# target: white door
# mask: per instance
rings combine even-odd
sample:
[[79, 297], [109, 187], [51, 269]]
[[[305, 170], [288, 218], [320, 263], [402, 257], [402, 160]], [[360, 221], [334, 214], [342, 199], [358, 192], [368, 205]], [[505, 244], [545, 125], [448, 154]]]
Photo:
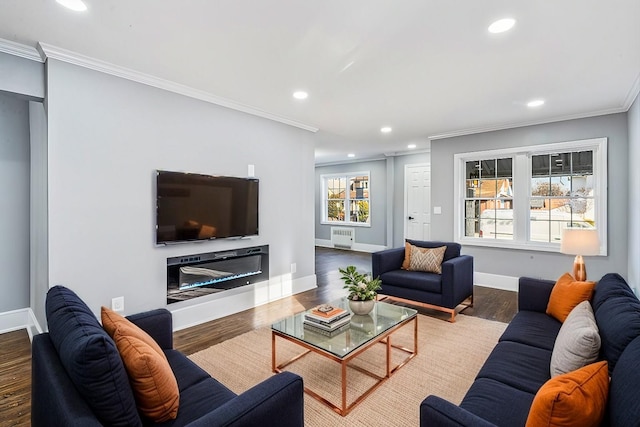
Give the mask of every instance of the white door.
[[405, 238], [420, 240], [430, 240], [431, 207], [430, 196], [430, 165], [405, 165]]

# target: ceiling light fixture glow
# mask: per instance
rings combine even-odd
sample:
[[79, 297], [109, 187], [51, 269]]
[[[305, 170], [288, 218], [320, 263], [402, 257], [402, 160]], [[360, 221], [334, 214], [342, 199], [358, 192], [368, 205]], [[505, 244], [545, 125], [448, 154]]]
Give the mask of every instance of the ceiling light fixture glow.
[[355, 156], [355, 154], [353, 153], [349, 153], [347, 156], [347, 157], [352, 158], [356, 157]]
[[383, 127], [379, 130], [383, 133], [388, 133], [392, 131], [392, 128], [388, 126], [384, 126], [386, 127]]
[[414, 149], [416, 148], [416, 144], [409, 144], [408, 147], [410, 149]]
[[515, 19], [509, 18], [504, 18], [494, 22], [488, 27], [488, 31], [495, 34], [505, 32], [511, 29], [516, 23]]
[[58, 3], [65, 7], [74, 11], [79, 11], [77, 12], [85, 11], [87, 10], [87, 6], [85, 4], [82, 0], [56, 0], [57, 2]]
[[527, 106], [531, 108], [533, 108], [541, 106], [545, 103], [545, 101], [541, 99], [536, 99], [538, 100], [533, 100], [527, 103]]
[[297, 91], [293, 93], [293, 97], [297, 99], [302, 100], [307, 99], [308, 95], [308, 93], [304, 91]]

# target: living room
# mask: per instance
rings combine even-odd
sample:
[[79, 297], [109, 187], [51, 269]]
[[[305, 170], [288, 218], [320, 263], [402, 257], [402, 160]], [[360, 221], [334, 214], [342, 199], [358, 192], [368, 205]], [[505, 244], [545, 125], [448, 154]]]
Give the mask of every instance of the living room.
[[[76, 53], [54, 40], [40, 39], [26, 43], [30, 36], [5, 29], [0, 32], [1, 43], [0, 122], [12, 145], [2, 163], [6, 213], [1, 222], [8, 238], [1, 245], [3, 271], [12, 271], [11, 278], [0, 283], [4, 297], [0, 303], [0, 331], [26, 327], [32, 334], [46, 330], [44, 299], [49, 287], [60, 283], [76, 291], [97, 314], [101, 305], [111, 306], [112, 298], [124, 297], [124, 313], [130, 314], [165, 306], [167, 258], [269, 244], [270, 280], [252, 287], [170, 305], [176, 331], [315, 288], [314, 248], [319, 241], [329, 241], [330, 226], [320, 221], [320, 176], [328, 174], [371, 171], [372, 219], [370, 226], [356, 228], [356, 244], [376, 249], [403, 246], [405, 225], [404, 168], [412, 163], [431, 165], [431, 206], [441, 208], [441, 214], [431, 215], [431, 240], [454, 241], [455, 201], [453, 167], [456, 154], [607, 137], [608, 197], [606, 255], [588, 258], [589, 277], [594, 280], [612, 271], [623, 275], [638, 295], [640, 291], [640, 226], [637, 222], [640, 149], [639, 69], [617, 104], [586, 109], [524, 126], [508, 117], [477, 132], [454, 133], [475, 126], [447, 129], [450, 133], [434, 138], [424, 133], [421, 152], [382, 150], [378, 155], [355, 161], [316, 158], [316, 149], [326, 136], [299, 121], [285, 122], [239, 103], [223, 104], [225, 99], [158, 78], [149, 69], [134, 73], [109, 59]], [[253, 174], [260, 179], [260, 235], [246, 240], [223, 240], [164, 246], [155, 246], [155, 194], [154, 173], [157, 169], [243, 177]], [[478, 284], [512, 289], [519, 276], [555, 279], [570, 268], [572, 257], [555, 252], [520, 250], [468, 245], [463, 250], [474, 257]], [[637, 60], [638, 40], [628, 40], [624, 52]], [[596, 89], [607, 91], [605, 82]], [[636, 7], [623, 2], [633, 12]], [[10, 20], [4, 12], [1, 21]]]

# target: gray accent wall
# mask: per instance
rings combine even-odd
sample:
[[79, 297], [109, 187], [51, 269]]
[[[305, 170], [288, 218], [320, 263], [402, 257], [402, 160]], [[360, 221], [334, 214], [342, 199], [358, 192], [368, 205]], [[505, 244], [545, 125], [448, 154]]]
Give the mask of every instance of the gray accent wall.
[[[442, 214], [432, 216], [432, 239], [451, 240], [454, 234], [453, 211], [455, 194], [453, 178], [454, 154], [488, 150], [603, 137], [608, 137], [608, 257], [585, 257], [589, 279], [597, 280], [607, 272], [617, 272], [626, 278], [628, 270], [629, 170], [629, 147], [627, 113], [610, 115], [495, 131], [431, 141], [432, 206], [442, 206]], [[566, 271], [571, 271], [573, 260], [572, 256], [557, 253], [490, 248], [465, 245], [462, 252], [474, 256], [475, 272], [515, 277], [526, 276], [555, 279]]]
[[628, 246], [628, 280], [630, 285], [634, 288], [636, 295], [640, 295], [640, 96], [637, 96], [628, 113], [629, 157], [629, 177], [628, 182], [629, 206]]
[[332, 226], [338, 226], [342, 224], [322, 224], [322, 202], [323, 198], [321, 176], [331, 174], [367, 171], [370, 173], [370, 205], [371, 227], [355, 226], [356, 243], [386, 246], [387, 214], [386, 208], [387, 204], [388, 185], [386, 159], [373, 161], [357, 162], [327, 166], [319, 166], [315, 168], [315, 239], [331, 240], [330, 230]]
[[371, 171], [371, 208], [372, 216], [371, 227], [356, 227], [356, 242], [382, 247], [398, 247], [403, 245], [404, 239], [404, 195], [405, 191], [404, 174], [406, 165], [423, 164], [430, 164], [430, 152], [424, 152], [408, 155], [400, 155], [378, 160], [343, 163], [334, 165], [317, 165], [315, 169], [315, 232], [316, 239], [325, 240], [331, 240], [330, 231], [332, 224], [321, 224], [323, 195], [321, 185], [321, 176], [326, 174], [347, 173], [361, 171]]
[[[313, 189], [314, 185], [314, 147], [310, 132], [272, 121], [49, 58], [47, 79], [48, 149], [48, 264], [50, 285], [63, 284], [75, 290], [97, 314], [101, 305], [110, 306], [112, 297], [125, 296], [125, 314], [166, 306], [166, 259], [170, 257], [268, 244], [270, 252], [270, 276], [282, 281], [283, 295], [291, 281], [310, 281], [315, 287]], [[154, 174], [157, 169], [246, 177], [249, 165], [255, 165], [255, 176], [260, 179], [260, 236], [251, 239], [211, 241], [156, 247], [155, 242], [155, 195]], [[225, 297], [218, 295], [209, 300], [204, 297], [170, 306], [173, 313], [198, 312], [199, 319], [185, 320], [192, 323], [228, 314], [244, 307], [228, 307]], [[272, 294], [269, 287], [260, 295], [241, 290], [231, 293], [249, 304]], [[221, 307], [218, 313], [211, 312], [212, 305]]]
[[29, 102], [14, 95], [0, 93], [0, 237], [0, 269], [2, 276], [0, 283], [0, 313], [29, 307], [30, 267], [29, 257], [30, 223], [29, 219], [30, 169], [29, 110]]

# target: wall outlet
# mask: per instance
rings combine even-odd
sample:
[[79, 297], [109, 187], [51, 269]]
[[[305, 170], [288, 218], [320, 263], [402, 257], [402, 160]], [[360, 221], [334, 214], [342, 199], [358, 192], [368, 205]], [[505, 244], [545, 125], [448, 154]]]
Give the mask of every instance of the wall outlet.
[[297, 269], [297, 267], [296, 263], [292, 263], [291, 266], [291, 274], [292, 274], [296, 273]]
[[111, 306], [112, 310], [116, 311], [117, 312], [123, 312], [124, 310], [124, 296], [119, 296], [121, 297], [112, 298], [112, 302]]

